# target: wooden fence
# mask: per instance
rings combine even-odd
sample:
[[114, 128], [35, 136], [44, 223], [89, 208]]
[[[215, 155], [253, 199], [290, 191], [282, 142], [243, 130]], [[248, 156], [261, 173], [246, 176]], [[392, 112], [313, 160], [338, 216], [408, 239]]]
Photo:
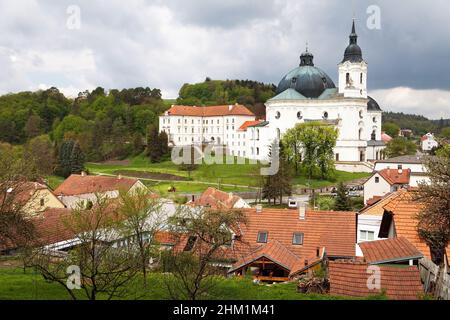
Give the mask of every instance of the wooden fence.
[[422, 281], [424, 285], [424, 289], [425, 293], [430, 294], [439, 299], [450, 300], [450, 277], [446, 270], [439, 270], [439, 267], [430, 260], [426, 258], [424, 258], [419, 261], [419, 269]]

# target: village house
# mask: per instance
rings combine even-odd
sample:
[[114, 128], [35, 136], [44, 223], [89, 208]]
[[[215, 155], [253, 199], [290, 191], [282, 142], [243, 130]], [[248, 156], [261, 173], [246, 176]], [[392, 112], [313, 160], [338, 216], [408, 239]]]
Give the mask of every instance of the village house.
[[429, 152], [439, 146], [439, 144], [435, 139], [435, 138], [434, 134], [430, 133], [427, 133], [427, 134], [421, 137], [421, 148], [423, 152]]
[[400, 169], [404, 170], [409, 169], [410, 171], [410, 180], [409, 185], [412, 187], [417, 187], [420, 182], [429, 183], [430, 181], [425, 164], [425, 158], [422, 156], [416, 155], [410, 156], [401, 156], [383, 160], [376, 161], [375, 164], [374, 171], [377, 172], [386, 169]]
[[[406, 239], [423, 254], [424, 258], [430, 260], [434, 260], [434, 254], [424, 239], [420, 237], [417, 227], [418, 227], [418, 223], [417, 216], [420, 212], [422, 208], [420, 203], [413, 200], [415, 190], [401, 190], [396, 197], [393, 197], [384, 207], [384, 211], [379, 234], [379, 238], [395, 238], [402, 237]], [[447, 273], [449, 271], [448, 267], [448, 255], [450, 248], [450, 242], [447, 246], [446, 255], [443, 259], [446, 266]]]
[[320, 269], [324, 259], [347, 259], [355, 257], [356, 229], [356, 214], [352, 212], [309, 211], [303, 206], [296, 210], [282, 209], [264, 209], [260, 207], [244, 210], [248, 220], [246, 224], [240, 227], [240, 231], [235, 235], [239, 240], [234, 243], [233, 248], [236, 261], [229, 270], [229, 274], [240, 275], [251, 273], [254, 279], [269, 282], [283, 282], [315, 269]]
[[198, 198], [188, 204], [196, 206], [209, 208], [214, 209], [233, 209], [250, 208], [250, 205], [244, 200], [240, 197], [232, 193], [228, 193], [217, 189], [212, 187], [210, 187], [202, 193]]
[[364, 203], [367, 204], [369, 200], [375, 197], [383, 197], [388, 194], [409, 186], [411, 170], [409, 169], [384, 169], [374, 173], [364, 184]]
[[358, 257], [364, 256], [359, 245], [359, 244], [370, 241], [374, 241], [379, 240], [379, 233], [380, 227], [384, 212], [384, 206], [389, 203], [390, 200], [395, 197], [399, 195], [398, 191], [393, 193], [390, 193], [383, 197], [374, 197], [370, 199], [364, 208], [359, 211], [358, 216], [357, 244], [356, 253]]
[[147, 187], [137, 179], [133, 178], [125, 178], [120, 175], [116, 177], [108, 176], [90, 176], [83, 173], [80, 175], [72, 175], [63, 182], [53, 193], [69, 208], [73, 209], [77, 207], [80, 203], [84, 205], [95, 204], [98, 195], [110, 198], [118, 198], [120, 190], [131, 193], [139, 189], [143, 189], [147, 190]]
[[27, 214], [32, 216], [44, 211], [48, 208], [64, 208], [65, 206], [53, 193], [48, 186], [44, 184], [36, 182], [25, 182], [25, 183], [18, 185], [15, 191], [13, 187], [8, 190], [8, 194], [14, 194], [14, 202], [22, 207], [22, 211]]

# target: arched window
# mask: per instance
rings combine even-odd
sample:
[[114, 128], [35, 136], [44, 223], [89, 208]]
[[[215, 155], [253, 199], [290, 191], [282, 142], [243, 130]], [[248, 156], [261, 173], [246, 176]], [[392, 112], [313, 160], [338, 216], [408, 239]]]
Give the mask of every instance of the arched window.
[[375, 124], [377, 122], [377, 118], [376, 117], [372, 117], [374, 118], [372, 119]]
[[359, 130], [359, 134], [358, 137], [359, 135], [359, 140], [363, 140], [363, 128], [360, 128]]
[[297, 114], [297, 117], [300, 121], [303, 117], [302, 113], [300, 110]]
[[359, 112], [359, 116], [362, 120], [363, 116], [363, 110], [360, 110]]
[[361, 73], [360, 76], [360, 84], [363, 84], [363, 73]]
[[282, 114], [278, 111], [277, 110], [275, 117], [276, 119], [280, 119], [281, 115]]
[[329, 115], [328, 112], [324, 112], [323, 117], [323, 119], [326, 119], [324, 120], [328, 119]]
[[259, 129], [257, 129], [256, 134], [256, 140], [260, 141], [259, 140], [260, 138], [260, 134]]
[[349, 85], [350, 85], [350, 73], [346, 73], [346, 84]]
[[374, 141], [376, 140], [376, 132], [374, 129], [371, 135], [371, 140]]
[[276, 135], [278, 140], [282, 139], [281, 138], [281, 132], [279, 128], [277, 128], [276, 131]]

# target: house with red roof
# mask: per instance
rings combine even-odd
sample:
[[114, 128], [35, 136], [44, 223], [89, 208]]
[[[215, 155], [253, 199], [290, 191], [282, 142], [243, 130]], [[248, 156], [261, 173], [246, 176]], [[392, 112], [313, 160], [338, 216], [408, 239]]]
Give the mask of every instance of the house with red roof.
[[411, 169], [384, 169], [374, 173], [364, 184], [364, 203], [366, 204], [376, 197], [383, 197], [388, 194], [409, 186], [411, 173]]
[[195, 201], [191, 202], [192, 205], [214, 209], [231, 209], [250, 208], [250, 205], [244, 200], [240, 197], [232, 193], [228, 193], [217, 189], [212, 187], [210, 187], [202, 193]]
[[138, 189], [148, 189], [145, 185], [136, 178], [127, 178], [120, 176], [93, 176], [83, 173], [80, 175], [72, 175], [63, 182], [53, 193], [69, 208], [76, 208], [80, 203], [85, 204], [92, 203], [94, 205], [98, 195], [110, 198], [117, 198], [120, 191], [132, 192]]
[[425, 152], [429, 152], [435, 148], [436, 148], [440, 145], [439, 144], [436, 140], [434, 134], [430, 133], [428, 133], [421, 137], [421, 143], [420, 141], [422, 151]]
[[229, 274], [240, 275], [251, 273], [256, 280], [271, 282], [283, 282], [320, 267], [325, 258], [330, 260], [341, 259], [352, 259], [355, 255], [356, 231], [356, 212], [310, 211], [301, 206], [298, 210], [284, 209], [271, 209], [261, 208], [243, 209], [249, 221], [244, 225], [240, 226], [239, 231], [235, 236], [239, 239], [233, 246], [233, 250], [235, 261], [230, 270]]

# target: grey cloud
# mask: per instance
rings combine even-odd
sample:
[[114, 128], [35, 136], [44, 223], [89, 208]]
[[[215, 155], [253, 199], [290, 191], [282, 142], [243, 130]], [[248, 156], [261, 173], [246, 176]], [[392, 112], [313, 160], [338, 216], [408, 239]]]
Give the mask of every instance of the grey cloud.
[[[315, 56], [315, 63], [337, 81], [337, 65], [341, 60], [347, 45], [353, 11], [350, 0], [254, 0], [250, 1], [186, 0], [130, 0], [126, 1], [50, 0], [24, 0], [15, 2], [0, 0], [0, 49], [0, 93], [23, 90], [38, 86], [51, 78], [52, 85], [83, 89], [99, 85], [109, 89], [142, 85], [161, 88], [166, 97], [175, 97], [182, 83], [201, 81], [207, 76], [218, 79], [243, 78], [278, 84], [283, 75], [298, 65], [300, 55], [308, 41], [310, 50]], [[443, 0], [436, 0], [430, 3], [419, 0], [398, 1], [376, 0], [360, 0], [356, 2], [357, 30], [364, 57], [369, 64], [369, 90], [384, 93], [383, 89], [410, 87], [414, 89], [438, 89], [450, 91], [450, 30], [448, 26], [450, 15], [450, 2]], [[66, 29], [67, 7], [73, 4], [81, 7], [82, 27], [79, 31]], [[370, 30], [366, 27], [367, 7], [374, 4], [380, 6], [382, 30]], [[16, 52], [18, 57], [27, 60], [19, 65], [10, 60], [10, 52]], [[92, 53], [93, 67], [88, 59], [78, 58], [87, 50]], [[434, 103], [435, 112], [441, 112], [442, 104]], [[56, 61], [49, 61], [49, 53], [56, 53]], [[53, 63], [52, 71], [45, 69]], [[390, 99], [387, 103], [401, 103]], [[60, 77], [58, 82], [58, 65]]]

